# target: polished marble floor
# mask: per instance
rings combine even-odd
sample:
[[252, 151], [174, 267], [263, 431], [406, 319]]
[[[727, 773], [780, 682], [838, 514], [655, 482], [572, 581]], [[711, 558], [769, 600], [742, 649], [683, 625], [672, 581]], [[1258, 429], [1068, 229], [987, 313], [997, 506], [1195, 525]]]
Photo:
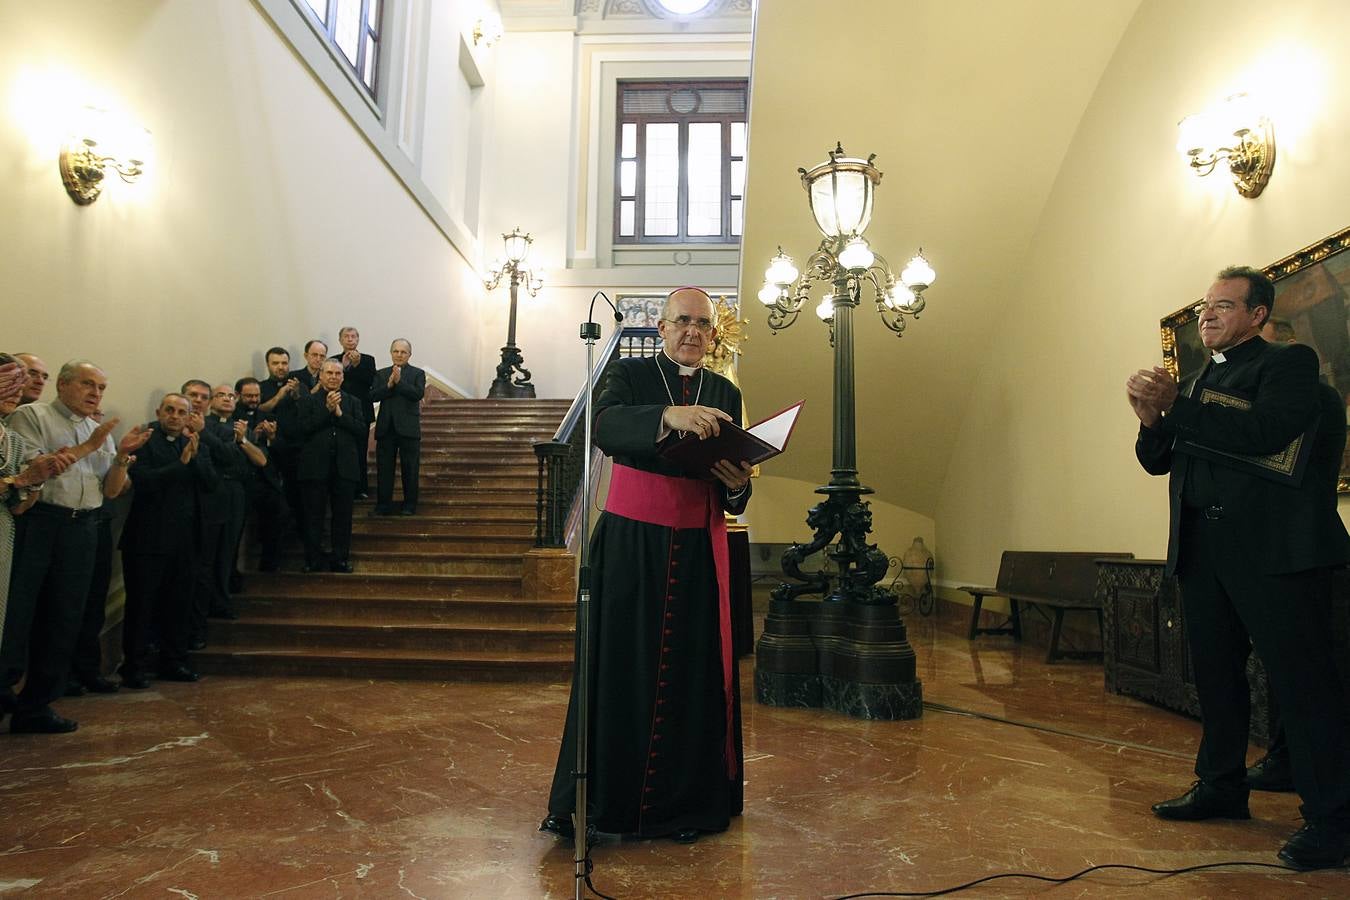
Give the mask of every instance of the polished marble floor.
[[[217, 676], [192, 685], [157, 683], [151, 691], [66, 700], [60, 710], [82, 722], [77, 734], [55, 737], [0, 735], [0, 894], [73, 898], [413, 897], [560, 898], [574, 896], [572, 851], [537, 831], [567, 695], [565, 685], [486, 685], [318, 679], [248, 679]], [[746, 813], [728, 832], [685, 847], [668, 841], [603, 841], [593, 850], [595, 887], [616, 898], [804, 898], [937, 889], [1006, 870], [1063, 876], [1094, 864], [1121, 863], [1167, 868], [1240, 860], [1272, 864], [1281, 841], [1299, 825], [1294, 796], [1253, 794], [1253, 821], [1179, 825], [1154, 819], [1147, 805], [1188, 787], [1197, 723], [1142, 703], [1104, 693], [1099, 664], [1067, 662], [1046, 666], [1036, 648], [1018, 649], [1005, 637], [966, 641], [958, 623], [913, 617], [909, 623], [929, 707], [917, 722], [863, 722], [817, 711], [746, 706]], [[1113, 870], [1060, 886], [1025, 880], [998, 880], [958, 895], [973, 897], [1350, 897], [1350, 870], [1309, 874], [1244, 867], [1163, 878]], [[752, 659], [741, 663], [743, 690], [750, 696]]]

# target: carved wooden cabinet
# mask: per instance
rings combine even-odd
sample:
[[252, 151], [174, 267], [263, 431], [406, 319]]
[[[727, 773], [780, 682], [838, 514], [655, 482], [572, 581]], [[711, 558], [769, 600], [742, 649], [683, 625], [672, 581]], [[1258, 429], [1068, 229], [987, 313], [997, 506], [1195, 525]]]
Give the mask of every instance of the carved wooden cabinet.
[[[1143, 699], [1196, 718], [1200, 715], [1187, 644], [1180, 594], [1174, 578], [1164, 578], [1164, 561], [1156, 560], [1099, 558], [1096, 596], [1103, 609], [1105, 683], [1108, 690]], [[1265, 670], [1254, 653], [1247, 664], [1252, 696], [1250, 740], [1263, 746], [1268, 745], [1270, 694]]]

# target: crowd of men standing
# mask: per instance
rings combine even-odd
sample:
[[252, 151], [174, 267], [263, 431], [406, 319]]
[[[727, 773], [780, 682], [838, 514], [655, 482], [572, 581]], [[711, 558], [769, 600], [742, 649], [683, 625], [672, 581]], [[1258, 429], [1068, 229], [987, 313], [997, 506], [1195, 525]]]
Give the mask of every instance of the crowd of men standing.
[[[61, 696], [148, 688], [151, 679], [197, 681], [189, 653], [206, 645], [209, 618], [235, 618], [230, 597], [243, 589], [238, 562], [247, 519], [254, 521], [260, 572], [277, 572], [288, 530], [298, 530], [304, 549], [303, 572], [352, 572], [350, 549], [354, 501], [369, 495], [367, 461], [370, 427], [374, 423], [377, 446], [377, 515], [415, 515], [424, 371], [409, 364], [413, 347], [405, 338], [393, 341], [387, 368], [359, 350], [360, 333], [349, 325], [338, 332], [342, 351], [331, 355], [322, 339], [305, 343], [304, 367], [292, 373], [288, 350], [273, 346], [265, 355], [268, 376], [212, 385], [194, 377], [160, 398], [153, 421], [113, 438], [118, 419], [102, 420], [108, 376], [91, 360], [72, 360], [59, 369], [54, 399], [43, 401], [50, 375], [45, 362], [34, 354], [0, 354], [0, 629], [0, 716], [10, 714], [13, 733], [62, 733], [76, 730], [77, 723], [56, 713], [51, 705]], [[120, 540], [126, 595], [120, 683], [105, 676], [100, 642], [113, 561], [113, 513], [106, 501], [130, 492], [130, 505]], [[395, 459], [402, 467], [402, 506], [392, 503]]]

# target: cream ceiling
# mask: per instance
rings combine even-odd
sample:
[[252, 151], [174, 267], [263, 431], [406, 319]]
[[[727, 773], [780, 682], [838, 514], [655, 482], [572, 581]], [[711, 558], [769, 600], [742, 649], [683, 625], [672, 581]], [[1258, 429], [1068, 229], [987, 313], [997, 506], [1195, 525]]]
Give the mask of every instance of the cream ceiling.
[[[808, 403], [790, 452], [772, 464], [775, 475], [824, 484], [831, 465], [832, 359], [825, 327], [808, 309], [790, 330], [770, 336], [763, 307], [754, 301], [766, 264], [780, 243], [800, 264], [820, 241], [796, 169], [820, 162], [838, 140], [851, 155], [877, 154], [876, 164], [884, 172], [867, 238], [897, 271], [921, 243], [938, 274], [924, 314], [898, 339], [881, 324], [868, 297], [855, 317], [859, 470], [884, 500], [932, 517], [981, 355], [996, 339], [1004, 316], [1035, 316], [1036, 309], [1007, 309], [1007, 287], [1025, 274], [1021, 262], [1080, 117], [1137, 7], [1132, 0], [759, 0], [754, 43], [747, 207], [740, 290], [752, 325], [740, 372], [752, 420], [804, 397]], [[1027, 346], [1024, 352], [1044, 356], [1047, 381], [1073, 376], [1053, 366], [1054, 348]], [[1102, 178], [1128, 177], [1128, 173], [1102, 172]]]

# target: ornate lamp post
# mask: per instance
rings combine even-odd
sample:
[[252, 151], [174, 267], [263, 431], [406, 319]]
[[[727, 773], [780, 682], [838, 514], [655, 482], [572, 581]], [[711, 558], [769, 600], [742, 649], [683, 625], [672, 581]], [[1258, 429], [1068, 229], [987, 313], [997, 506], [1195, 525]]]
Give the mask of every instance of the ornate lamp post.
[[543, 279], [524, 266], [533, 239], [527, 234], [522, 234], [517, 226], [511, 234], [503, 234], [505, 261], [493, 265], [485, 281], [488, 290], [494, 290], [505, 276], [509, 279], [510, 303], [507, 343], [501, 350], [501, 359], [488, 394], [489, 398], [535, 398], [535, 388], [530, 382], [531, 372], [523, 367], [523, 357], [515, 342], [518, 288], [523, 284], [533, 297], [543, 286]]
[[[815, 285], [829, 286], [815, 311], [828, 326], [834, 353], [833, 463], [830, 482], [816, 490], [826, 498], [809, 511], [806, 522], [815, 532], [810, 543], [795, 543], [783, 554], [783, 571], [798, 583], [781, 583], [773, 592], [773, 603], [757, 653], [756, 688], [760, 702], [776, 705], [828, 706], [864, 718], [914, 718], [921, 713], [921, 691], [914, 677], [914, 657], [897, 610], [895, 594], [877, 584], [888, 569], [887, 554], [867, 542], [871, 521], [869, 505], [861, 497], [874, 491], [859, 482], [856, 461], [853, 316], [866, 286], [870, 287], [882, 323], [900, 337], [910, 316], [917, 318], [925, 306], [923, 295], [936, 276], [920, 252], [896, 278], [883, 258], [873, 252], [863, 236], [871, 218], [874, 191], [883, 174], [867, 159], [849, 158], [838, 144], [826, 162], [799, 172], [823, 239], [801, 273], [781, 247], [769, 266], [758, 298], [769, 308], [769, 327], [775, 332], [792, 326]], [[822, 549], [834, 564], [837, 574], [801, 572], [801, 562]], [[798, 597], [817, 594], [827, 603], [804, 603]], [[808, 635], [813, 639], [805, 647], [800, 640]]]

